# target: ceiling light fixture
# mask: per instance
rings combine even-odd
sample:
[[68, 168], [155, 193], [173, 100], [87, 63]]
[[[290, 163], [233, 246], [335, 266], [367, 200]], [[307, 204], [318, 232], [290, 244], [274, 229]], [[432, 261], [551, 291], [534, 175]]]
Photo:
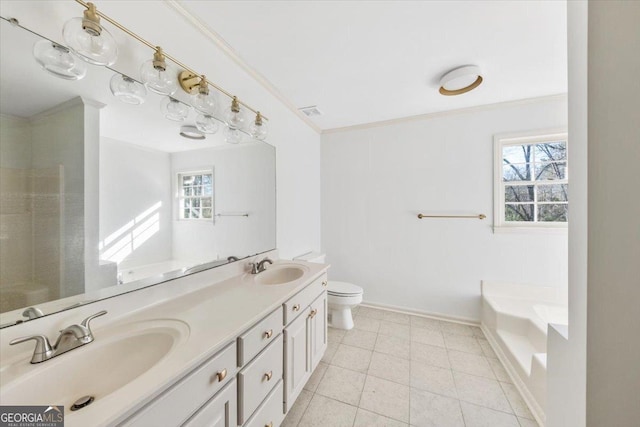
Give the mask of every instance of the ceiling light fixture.
[[177, 75], [177, 70], [173, 67], [167, 64], [162, 48], [158, 46], [154, 54], [153, 59], [147, 61], [142, 64], [140, 71], [142, 81], [148, 89], [161, 95], [172, 95], [178, 90]]
[[117, 73], [110, 79], [110, 88], [113, 95], [121, 101], [128, 104], [138, 105], [143, 104], [147, 93], [145, 87], [145, 86], [129, 77], [118, 73]]
[[63, 28], [63, 37], [69, 48], [87, 62], [97, 65], [109, 66], [114, 64], [117, 58], [117, 45], [113, 37], [100, 23], [100, 18], [96, 6], [92, 3], [86, 3], [83, 17], [73, 18], [66, 22]]
[[194, 126], [192, 125], [183, 125], [180, 129], [180, 135], [186, 138], [196, 140], [204, 140], [206, 137], [201, 131]]
[[84, 61], [80, 60], [75, 56], [65, 47], [46, 39], [42, 39], [35, 43], [33, 49], [33, 54], [37, 62], [41, 65], [44, 70], [53, 75], [60, 78], [70, 80], [80, 80], [86, 75], [87, 69]]
[[441, 95], [449, 96], [460, 95], [468, 92], [479, 86], [483, 81], [479, 67], [474, 65], [466, 65], [453, 69], [441, 77], [439, 91]]

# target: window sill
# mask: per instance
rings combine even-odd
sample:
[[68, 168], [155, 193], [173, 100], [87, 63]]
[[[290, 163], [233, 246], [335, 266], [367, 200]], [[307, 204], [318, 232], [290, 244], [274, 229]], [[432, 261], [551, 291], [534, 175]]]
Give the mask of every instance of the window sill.
[[566, 235], [568, 231], [568, 227], [564, 226], [560, 227], [554, 227], [532, 226], [527, 227], [517, 226], [493, 226], [493, 230], [494, 234], [555, 234]]

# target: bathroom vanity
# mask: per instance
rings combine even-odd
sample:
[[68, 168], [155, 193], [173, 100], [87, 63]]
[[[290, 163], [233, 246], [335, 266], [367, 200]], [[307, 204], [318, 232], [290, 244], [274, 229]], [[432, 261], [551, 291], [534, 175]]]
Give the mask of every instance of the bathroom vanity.
[[[179, 426], [279, 426], [322, 357], [327, 345], [327, 265], [302, 262], [278, 261], [259, 274], [249, 274], [245, 260], [158, 285], [1, 330], [0, 400], [3, 405], [64, 405], [66, 426]], [[33, 348], [31, 344], [7, 345], [10, 340], [22, 335], [43, 334], [52, 338], [56, 331], [70, 323], [79, 322], [85, 314], [105, 309], [109, 313], [93, 322], [95, 341], [42, 363], [30, 364]], [[75, 411], [70, 411], [71, 404], [83, 396], [94, 397], [93, 403]]]

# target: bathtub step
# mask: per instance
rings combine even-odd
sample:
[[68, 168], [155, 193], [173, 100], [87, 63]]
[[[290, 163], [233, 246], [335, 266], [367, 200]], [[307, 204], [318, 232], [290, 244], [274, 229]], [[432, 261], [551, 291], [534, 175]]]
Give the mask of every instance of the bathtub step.
[[[509, 349], [513, 357], [517, 362], [522, 371], [528, 376], [531, 374], [532, 358], [535, 354], [540, 354], [532, 344], [530, 340], [525, 336], [511, 332], [500, 330], [497, 331], [498, 336], [502, 341], [504, 346]], [[545, 367], [546, 365], [546, 355], [545, 357]]]

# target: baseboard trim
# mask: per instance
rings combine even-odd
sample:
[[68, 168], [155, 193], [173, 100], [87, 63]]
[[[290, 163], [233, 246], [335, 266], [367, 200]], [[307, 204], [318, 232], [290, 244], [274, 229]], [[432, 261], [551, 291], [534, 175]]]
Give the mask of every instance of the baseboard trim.
[[520, 378], [515, 369], [506, 356], [491, 332], [485, 325], [481, 323], [480, 326], [487, 340], [505, 369], [510, 378], [522, 397], [540, 427], [545, 427], [545, 415], [543, 410], [524, 383]]
[[473, 326], [480, 326], [480, 322], [473, 319], [463, 317], [446, 315], [441, 313], [436, 313], [399, 306], [367, 301], [363, 301], [360, 305], [367, 307], [379, 309], [428, 318]]

